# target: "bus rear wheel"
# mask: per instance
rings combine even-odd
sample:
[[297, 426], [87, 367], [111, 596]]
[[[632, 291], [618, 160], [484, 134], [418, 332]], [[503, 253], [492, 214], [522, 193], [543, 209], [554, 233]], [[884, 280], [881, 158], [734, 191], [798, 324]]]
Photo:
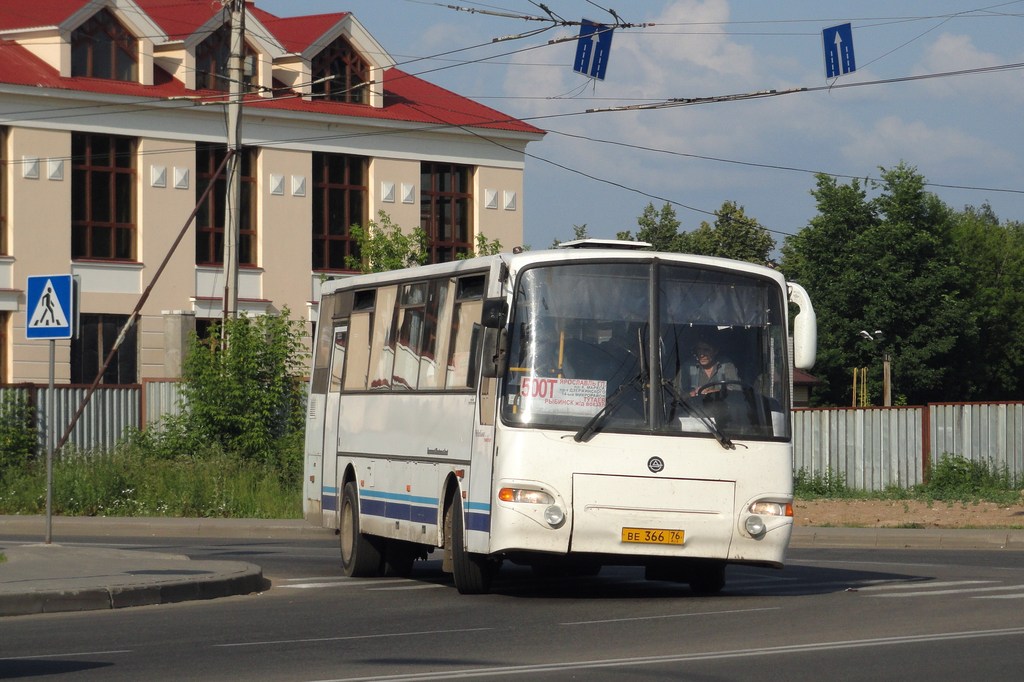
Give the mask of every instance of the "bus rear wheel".
[[375, 541], [361, 532], [358, 503], [358, 495], [355, 481], [349, 481], [344, 487], [340, 513], [339, 540], [344, 575], [351, 577], [374, 577], [380, 575], [383, 562], [382, 552]]
[[469, 553], [466, 548], [466, 533], [462, 500], [458, 492], [446, 512], [446, 528], [449, 532], [449, 538], [451, 543], [453, 576], [456, 588], [460, 594], [485, 594], [489, 591], [493, 576], [497, 569], [497, 564], [483, 556]]

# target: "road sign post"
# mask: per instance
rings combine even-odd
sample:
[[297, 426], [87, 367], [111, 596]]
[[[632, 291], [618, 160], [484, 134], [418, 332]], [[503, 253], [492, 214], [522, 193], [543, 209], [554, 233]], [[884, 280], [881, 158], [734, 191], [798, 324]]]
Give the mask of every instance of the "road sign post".
[[71, 339], [74, 334], [77, 304], [73, 275], [62, 275], [28, 276], [26, 290], [26, 335], [28, 339], [49, 339], [49, 368], [46, 427], [47, 435], [46, 514], [45, 544], [50, 544], [52, 540], [52, 496], [54, 437], [53, 425], [55, 408], [54, 385], [55, 363], [55, 343], [57, 339]]

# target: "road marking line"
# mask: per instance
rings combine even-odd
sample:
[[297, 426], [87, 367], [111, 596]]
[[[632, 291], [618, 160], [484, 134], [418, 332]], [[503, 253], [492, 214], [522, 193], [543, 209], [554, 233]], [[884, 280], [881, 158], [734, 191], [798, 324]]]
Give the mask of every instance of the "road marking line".
[[583, 621], [567, 622], [560, 623], [560, 625], [568, 626], [612, 623], [621, 622], [628, 622], [643, 621], [676, 618], [682, 618], [717, 615], [725, 615], [766, 611], [780, 610], [781, 607], [766, 607], [762, 608], [743, 609], [705, 612], [676, 614], [670, 614], [654, 616], [608, 619]]
[[341, 636], [295, 639], [229, 643], [210, 645], [214, 648], [232, 648], [273, 645], [339, 641], [405, 637], [486, 631], [493, 628], [466, 628], [464, 629], [455, 629], [435, 630], [364, 635]]
[[867, 595], [873, 598], [898, 598], [958, 594], [964, 594], [980, 592], [1011, 590], [1018, 590], [1022, 589], [1022, 585], [1003, 585], [993, 587], [962, 589], [958, 590], [954, 589], [946, 590], [934, 590], [900, 593], [878, 594]]
[[478, 677], [517, 676], [539, 673], [563, 673], [567, 671], [604, 668], [620, 668], [688, 662], [756, 657], [760, 656], [923, 643], [956, 640], [1024, 635], [1024, 627], [1002, 629], [955, 632], [814, 643], [750, 649], [658, 656], [579, 661], [556, 663], [480, 668], [362, 677], [334, 678], [314, 682], [366, 682], [373, 680], [397, 681], [452, 679]]
[[990, 584], [1000, 582], [992, 580], [972, 580], [929, 582], [915, 579], [913, 580], [866, 586], [858, 589], [862, 591], [868, 591], [894, 589], [904, 589], [910, 587], [925, 587], [929, 588], [940, 587], [948, 587], [961, 585], [982, 584]]
[[133, 650], [103, 650], [101, 651], [69, 652], [63, 653], [32, 655], [27, 656], [5, 657], [0, 657], [0, 662], [23, 660], [29, 660], [59, 658], [86, 656], [92, 656], [133, 653]]

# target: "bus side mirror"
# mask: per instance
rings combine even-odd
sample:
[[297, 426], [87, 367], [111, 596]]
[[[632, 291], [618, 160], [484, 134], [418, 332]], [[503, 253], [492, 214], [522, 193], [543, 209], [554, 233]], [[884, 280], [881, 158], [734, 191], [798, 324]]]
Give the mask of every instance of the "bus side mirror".
[[486, 378], [493, 378], [503, 376], [507, 368], [507, 333], [506, 329], [490, 328], [485, 328], [483, 339], [483, 360], [481, 370], [482, 375]]
[[488, 329], [497, 329], [504, 326], [507, 317], [508, 309], [507, 302], [503, 299], [487, 299], [483, 301], [482, 326]]
[[789, 301], [798, 307], [799, 311], [794, 320], [793, 327], [794, 367], [801, 369], [812, 369], [816, 359], [817, 333], [816, 316], [808, 294], [803, 287], [790, 281], [788, 285], [789, 295]]

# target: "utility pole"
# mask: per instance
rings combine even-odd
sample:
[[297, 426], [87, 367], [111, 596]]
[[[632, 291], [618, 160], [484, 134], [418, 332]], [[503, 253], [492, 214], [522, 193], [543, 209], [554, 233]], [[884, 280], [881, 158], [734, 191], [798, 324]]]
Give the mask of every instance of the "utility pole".
[[243, 87], [244, 30], [245, 0], [221, 0], [226, 5], [230, 5], [231, 19], [230, 53], [228, 66], [229, 94], [226, 111], [227, 117], [227, 142], [228, 154], [227, 177], [227, 195], [225, 199], [224, 252], [223, 256], [224, 274], [223, 320], [236, 318], [238, 310], [238, 248], [241, 212], [241, 119]]

